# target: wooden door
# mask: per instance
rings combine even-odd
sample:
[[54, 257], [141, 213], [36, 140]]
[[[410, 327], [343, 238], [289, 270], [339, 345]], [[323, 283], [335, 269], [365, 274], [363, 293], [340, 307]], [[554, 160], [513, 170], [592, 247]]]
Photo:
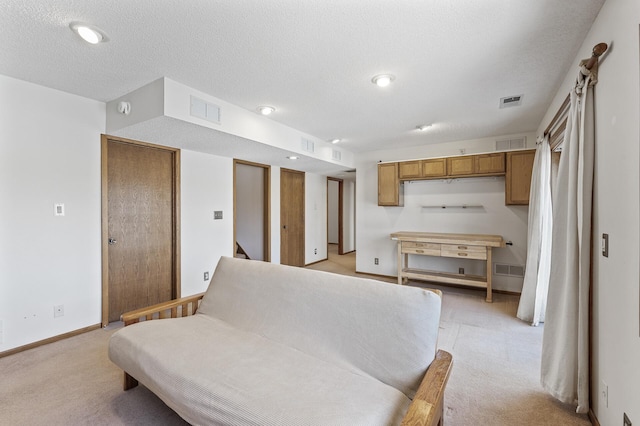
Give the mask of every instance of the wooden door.
[[110, 137], [103, 136], [103, 325], [119, 320], [121, 313], [169, 300], [179, 296], [178, 211], [177, 181], [179, 162], [179, 151]]
[[305, 210], [305, 176], [303, 172], [281, 169], [280, 200], [281, 198], [281, 264], [295, 266], [305, 266], [305, 224], [304, 220]]

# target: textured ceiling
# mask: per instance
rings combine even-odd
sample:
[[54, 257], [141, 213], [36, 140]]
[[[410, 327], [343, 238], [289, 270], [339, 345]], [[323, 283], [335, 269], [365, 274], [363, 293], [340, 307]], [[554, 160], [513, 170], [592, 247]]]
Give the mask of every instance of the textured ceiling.
[[[577, 53], [581, 44], [604, 0], [221, 0], [130, 0], [108, 1], [82, 0], [1, 0], [0, 5], [0, 73], [101, 101], [109, 101], [164, 76], [254, 112], [257, 105], [269, 104], [278, 108], [272, 119], [322, 139], [343, 138], [342, 148], [355, 152], [504, 135], [535, 130]], [[83, 21], [100, 27], [111, 41], [93, 47], [83, 42], [67, 28], [71, 21]], [[396, 81], [384, 90], [373, 85], [370, 78], [379, 73], [394, 73]], [[499, 97], [524, 94], [522, 106], [498, 110]], [[425, 132], [414, 131], [420, 124], [434, 124]]]

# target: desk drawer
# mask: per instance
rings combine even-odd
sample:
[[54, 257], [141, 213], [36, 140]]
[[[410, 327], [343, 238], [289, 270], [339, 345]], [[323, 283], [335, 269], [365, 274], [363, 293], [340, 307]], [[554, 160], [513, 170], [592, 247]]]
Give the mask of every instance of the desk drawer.
[[436, 243], [428, 243], [418, 242], [402, 241], [402, 253], [415, 254], [427, 255], [434, 256], [440, 256], [441, 250], [441, 245]]
[[472, 246], [461, 244], [457, 245], [447, 244], [442, 244], [441, 251], [441, 256], [446, 257], [467, 258], [471, 259], [486, 260], [486, 250], [487, 250], [485, 246]]

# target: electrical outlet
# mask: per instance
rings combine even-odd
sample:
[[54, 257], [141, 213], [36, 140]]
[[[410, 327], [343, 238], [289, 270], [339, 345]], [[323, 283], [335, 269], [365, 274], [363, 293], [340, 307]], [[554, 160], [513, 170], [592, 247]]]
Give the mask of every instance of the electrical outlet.
[[463, 267], [459, 267], [458, 270], [459, 268], [459, 272], [457, 272], [461, 275], [464, 275], [465, 271]]
[[214, 220], [218, 220], [223, 219], [223, 211], [214, 211]]
[[60, 317], [64, 316], [64, 305], [57, 305], [55, 306], [54, 307], [54, 318], [56, 317]]
[[626, 413], [623, 413], [623, 425], [626, 426], [632, 426], [632, 424], [629, 418]]
[[374, 258], [374, 265], [379, 265], [379, 258], [375, 257], [377, 258]]
[[314, 255], [317, 255], [317, 248], [314, 248]]
[[601, 383], [600, 392], [601, 392], [601, 396], [605, 405], [605, 407], [608, 407], [608, 386], [602, 379]]
[[205, 272], [204, 273], [204, 281], [208, 281], [209, 279], [209, 272], [207, 271]]

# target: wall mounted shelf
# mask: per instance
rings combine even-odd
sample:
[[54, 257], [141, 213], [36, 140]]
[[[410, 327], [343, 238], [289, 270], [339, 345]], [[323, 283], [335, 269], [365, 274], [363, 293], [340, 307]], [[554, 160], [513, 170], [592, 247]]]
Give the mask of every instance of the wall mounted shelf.
[[425, 205], [421, 206], [422, 208], [431, 209], [471, 209], [484, 208], [484, 206], [482, 205], [468, 205], [464, 204], [460, 205], [447, 205], [443, 204], [441, 205]]

